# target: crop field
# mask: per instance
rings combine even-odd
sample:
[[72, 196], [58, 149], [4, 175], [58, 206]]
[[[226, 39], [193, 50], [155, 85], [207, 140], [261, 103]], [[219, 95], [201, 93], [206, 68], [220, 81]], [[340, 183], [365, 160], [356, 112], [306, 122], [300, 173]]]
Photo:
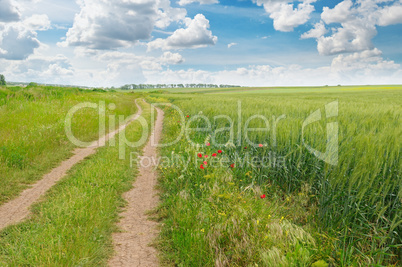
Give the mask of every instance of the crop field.
[[[156, 213], [164, 223], [159, 244], [165, 256], [164, 261], [185, 266], [274, 266], [315, 266], [338, 265], [342, 266], [397, 265], [401, 263], [402, 203], [401, 151], [402, 117], [402, 92], [400, 87], [377, 88], [373, 87], [341, 87], [318, 91], [287, 88], [281, 91], [268, 89], [222, 92], [211, 94], [151, 94], [149, 100], [155, 102], [169, 101], [182, 111], [185, 119], [173, 108], [166, 109], [167, 117], [165, 121], [165, 143], [175, 140], [185, 124], [185, 130], [179, 141], [162, 149], [168, 165], [173, 163], [175, 168], [160, 166], [163, 204]], [[318, 151], [325, 151], [328, 144], [327, 128], [334, 127], [334, 122], [337, 127], [337, 163], [328, 164], [308, 150], [306, 144]], [[306, 126], [303, 132], [303, 122], [317, 109], [322, 119]], [[336, 103], [336, 113], [327, 119], [325, 106], [329, 103]], [[265, 128], [248, 132], [243, 129], [247, 122], [247, 128]], [[257, 159], [252, 165], [247, 159]]]
[[[154, 121], [152, 104], [164, 110], [162, 143], [153, 159], [157, 164], [159, 199], [158, 206], [147, 214], [158, 224], [158, 237], [150, 246], [155, 247], [161, 266], [400, 266], [402, 262], [402, 183], [401, 170], [402, 110], [402, 86], [384, 86], [265, 88], [214, 88], [111, 91], [33, 86], [25, 88], [0, 86], [0, 206], [15, 198], [61, 162], [70, 157], [77, 146], [70, 141], [65, 131], [66, 117], [74, 106], [86, 103], [105, 105], [106, 134], [117, 121], [115, 117], [121, 115], [125, 117], [137, 113], [136, 99], [142, 109], [141, 117], [127, 126], [125, 137], [133, 143], [144, 137], [144, 122], [150, 130]], [[125, 148], [121, 159], [121, 139], [116, 137], [93, 155], [72, 167], [65, 177], [33, 204], [29, 218], [0, 230], [0, 266], [106, 266], [116, 250], [111, 234], [122, 230], [116, 225], [128, 201], [123, 197], [141, 172], [142, 165], [133, 165], [131, 153], [141, 154], [143, 146]], [[99, 139], [100, 121], [98, 109], [84, 108], [77, 112], [72, 121], [72, 131], [78, 139], [89, 142]]]

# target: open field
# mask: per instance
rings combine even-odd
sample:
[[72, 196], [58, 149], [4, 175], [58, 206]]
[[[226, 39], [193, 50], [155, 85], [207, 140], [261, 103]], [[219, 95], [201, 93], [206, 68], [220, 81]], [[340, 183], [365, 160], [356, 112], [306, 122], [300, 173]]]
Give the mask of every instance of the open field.
[[[70, 155], [75, 146], [69, 141], [65, 133], [65, 118], [68, 111], [76, 104], [86, 102], [98, 103], [103, 100], [106, 106], [110, 103], [116, 104], [116, 110], [105, 109], [105, 116], [106, 126], [109, 121], [109, 115], [130, 115], [136, 112], [136, 107], [133, 103], [136, 96], [132, 94], [106, 93], [63, 88], [55, 89], [36, 87], [24, 89], [18, 87], [0, 88], [0, 177], [2, 184], [0, 191], [0, 204], [13, 198], [30, 184], [36, 181], [49, 170]], [[72, 133], [80, 140], [89, 142], [99, 139], [99, 127], [98, 112], [93, 109], [86, 108], [77, 112], [72, 121]]]
[[[161, 186], [164, 190], [163, 203], [158, 213], [165, 225], [161, 235], [160, 248], [165, 254], [165, 261], [188, 266], [217, 264], [221, 266], [229, 265], [240, 266], [256, 263], [262, 266], [308, 266], [313, 263], [322, 260], [333, 265], [349, 265], [398, 264], [401, 260], [402, 204], [400, 146], [402, 130], [402, 91], [400, 86], [386, 88], [342, 87], [325, 90], [313, 89], [309, 90], [286, 88], [281, 91], [268, 89], [259, 90], [249, 89], [212, 94], [151, 94], [150, 101], [158, 102], [163, 98], [178, 106], [187, 116], [188, 128], [207, 127], [206, 117], [212, 125], [206, 132], [189, 131], [189, 138], [184, 137], [172, 146], [163, 149], [163, 154], [169, 158], [173, 154], [184, 157], [183, 162], [191, 159], [189, 164], [180, 164], [175, 168], [161, 168]], [[320, 151], [326, 151], [326, 123], [337, 122], [339, 126], [339, 159], [335, 166], [323, 162], [306, 149], [302, 140], [302, 124], [310, 114], [320, 108], [323, 119], [306, 127], [304, 134], [305, 142]], [[239, 118], [243, 130], [246, 120], [255, 115], [262, 115], [268, 119], [269, 131], [250, 131], [247, 142], [244, 131], [239, 140], [237, 135]], [[165, 140], [174, 140], [181, 130], [180, 115], [171, 108], [165, 124]], [[273, 157], [269, 166], [243, 164], [248, 154], [259, 159]], [[325, 105], [337, 100], [337, 116], [326, 119], [325, 114]], [[216, 157], [227, 157], [225, 163], [212, 167], [211, 155], [219, 150], [224, 151]], [[249, 127], [266, 128], [264, 122], [258, 117], [250, 121]], [[230, 142], [230, 126], [234, 127], [234, 141]], [[209, 155], [208, 159], [197, 157], [198, 153]], [[250, 143], [263, 144], [263, 147], [253, 147]], [[273, 163], [276, 159], [283, 163], [277, 166]], [[238, 104], [241, 99], [241, 113], [240, 118]], [[277, 121], [282, 114], [287, 117]], [[205, 159], [207, 164], [200, 168]]]
[[[122, 197], [123, 193], [130, 189], [136, 173], [136, 166], [130, 167], [129, 156], [131, 152], [139, 152], [140, 147], [127, 149], [125, 153], [126, 160], [119, 160], [119, 138], [115, 138], [115, 146], [108, 145], [99, 149], [97, 153], [73, 168], [67, 177], [66, 177], [43, 196], [41, 202], [34, 205], [32, 217], [23, 223], [8, 227], [0, 232], [0, 265], [13, 266], [25, 265], [30, 266], [93, 266], [106, 265], [113, 252], [112, 241], [112, 232], [117, 230], [116, 225], [118, 214], [125, 203]], [[137, 141], [143, 136], [140, 122], [134, 122], [127, 127], [125, 134], [126, 138], [131, 141]], [[127, 105], [127, 113], [135, 110], [134, 98], [138, 96], [129, 96], [122, 102], [117, 104]], [[116, 95], [100, 96], [89, 93], [90, 101], [112, 98], [119, 100]], [[149, 122], [150, 112], [149, 106], [139, 101], [143, 108], [142, 116]], [[30, 164], [23, 169], [31, 169]], [[125, 101], [130, 101], [130, 108]]]
[[[18, 88], [0, 88], [0, 178], [3, 184], [0, 190], [0, 205], [13, 198], [72, 153], [75, 146], [68, 140], [63, 126], [68, 109], [79, 103], [105, 101], [106, 126], [111, 123], [109, 115], [130, 115], [138, 111], [133, 101], [141, 96], [151, 103], [166, 103], [162, 143], [173, 142], [159, 151], [163, 157], [159, 168], [160, 205], [150, 214], [160, 223], [161, 231], [154, 245], [159, 251], [162, 265], [180, 266], [399, 266], [402, 261], [402, 191], [401, 186], [402, 86], [357, 86], [353, 87], [293, 88], [257, 88], [136, 90], [132, 92], [108, 92], [46, 87]], [[0, 231], [0, 266], [106, 266], [113, 254], [112, 233], [117, 231], [118, 214], [126, 204], [122, 197], [131, 187], [137, 173], [137, 165], [131, 166], [130, 152], [140, 152], [141, 147], [125, 149], [125, 160], [119, 160], [119, 138], [115, 137], [116, 145], [107, 145], [76, 167], [33, 206], [33, 216], [26, 221]], [[99, 116], [97, 110], [83, 109], [75, 115], [72, 126], [75, 136], [86, 141], [98, 140]], [[135, 121], [126, 128], [126, 138], [131, 141], [139, 140], [143, 135], [140, 121]], [[150, 105], [139, 101], [143, 109], [143, 117], [148, 124], [152, 121]], [[115, 103], [116, 109], [109, 109], [111, 103]]]

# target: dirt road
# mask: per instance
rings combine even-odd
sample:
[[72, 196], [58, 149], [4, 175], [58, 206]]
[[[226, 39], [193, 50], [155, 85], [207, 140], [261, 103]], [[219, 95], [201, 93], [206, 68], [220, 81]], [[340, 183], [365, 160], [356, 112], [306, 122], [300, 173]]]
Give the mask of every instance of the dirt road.
[[30, 215], [30, 206], [35, 202], [48, 190], [67, 174], [68, 171], [75, 165], [87, 157], [95, 153], [97, 148], [104, 146], [107, 141], [112, 138], [121, 131], [126, 128], [127, 125], [138, 118], [142, 114], [142, 110], [136, 101], [138, 112], [134, 115], [132, 115], [129, 121], [118, 129], [112, 132], [92, 143], [92, 145], [86, 148], [80, 148], [75, 150], [72, 157], [64, 161], [57, 167], [53, 169], [40, 180], [29, 188], [25, 190], [15, 199], [0, 206], [0, 230], [9, 225], [19, 223]]
[[158, 202], [158, 198], [156, 194], [155, 186], [157, 183], [157, 175], [155, 169], [155, 162], [157, 162], [157, 151], [151, 140], [154, 140], [154, 144], [158, 144], [161, 137], [164, 114], [162, 110], [158, 109], [158, 113], [153, 132], [147, 144], [143, 149], [142, 164], [139, 168], [139, 175], [134, 184], [134, 188], [123, 196], [128, 203], [126, 210], [121, 214], [122, 218], [118, 225], [123, 232], [113, 234], [113, 238], [116, 254], [109, 262], [110, 266], [143, 266], [158, 266], [157, 252], [153, 247], [147, 246], [156, 238], [157, 231], [155, 222], [149, 221], [145, 213], [155, 207]]

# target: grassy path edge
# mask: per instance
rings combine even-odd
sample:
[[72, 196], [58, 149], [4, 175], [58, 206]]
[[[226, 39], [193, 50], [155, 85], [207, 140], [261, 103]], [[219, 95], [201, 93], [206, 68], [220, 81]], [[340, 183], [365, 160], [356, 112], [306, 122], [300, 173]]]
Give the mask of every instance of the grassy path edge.
[[135, 100], [138, 110], [136, 114], [132, 115], [129, 121], [114, 131], [109, 133], [93, 143], [88, 148], [79, 148], [74, 151], [74, 155], [61, 163], [59, 166], [53, 169], [40, 180], [30, 187], [22, 192], [20, 196], [0, 206], [0, 230], [10, 225], [20, 222], [29, 216], [31, 205], [35, 202], [47, 191], [52, 187], [61, 179], [66, 176], [68, 171], [77, 164], [89, 156], [97, 152], [97, 148], [105, 146], [106, 142], [112, 138], [121, 131], [125, 129], [128, 125], [139, 117], [142, 113], [142, 109]]

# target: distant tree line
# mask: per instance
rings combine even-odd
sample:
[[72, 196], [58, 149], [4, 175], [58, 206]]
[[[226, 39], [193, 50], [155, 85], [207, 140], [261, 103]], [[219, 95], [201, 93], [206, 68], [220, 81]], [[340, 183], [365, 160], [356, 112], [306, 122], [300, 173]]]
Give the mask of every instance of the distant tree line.
[[6, 85], [6, 81], [4, 75], [2, 74], [0, 74], [0, 86], [5, 86]]
[[125, 90], [146, 89], [152, 89], [173, 88], [224, 88], [235, 87], [239, 87], [241, 86], [233, 85], [228, 85], [220, 84], [222, 85], [210, 84], [127, 84], [125, 85], [120, 87], [120, 89]]

